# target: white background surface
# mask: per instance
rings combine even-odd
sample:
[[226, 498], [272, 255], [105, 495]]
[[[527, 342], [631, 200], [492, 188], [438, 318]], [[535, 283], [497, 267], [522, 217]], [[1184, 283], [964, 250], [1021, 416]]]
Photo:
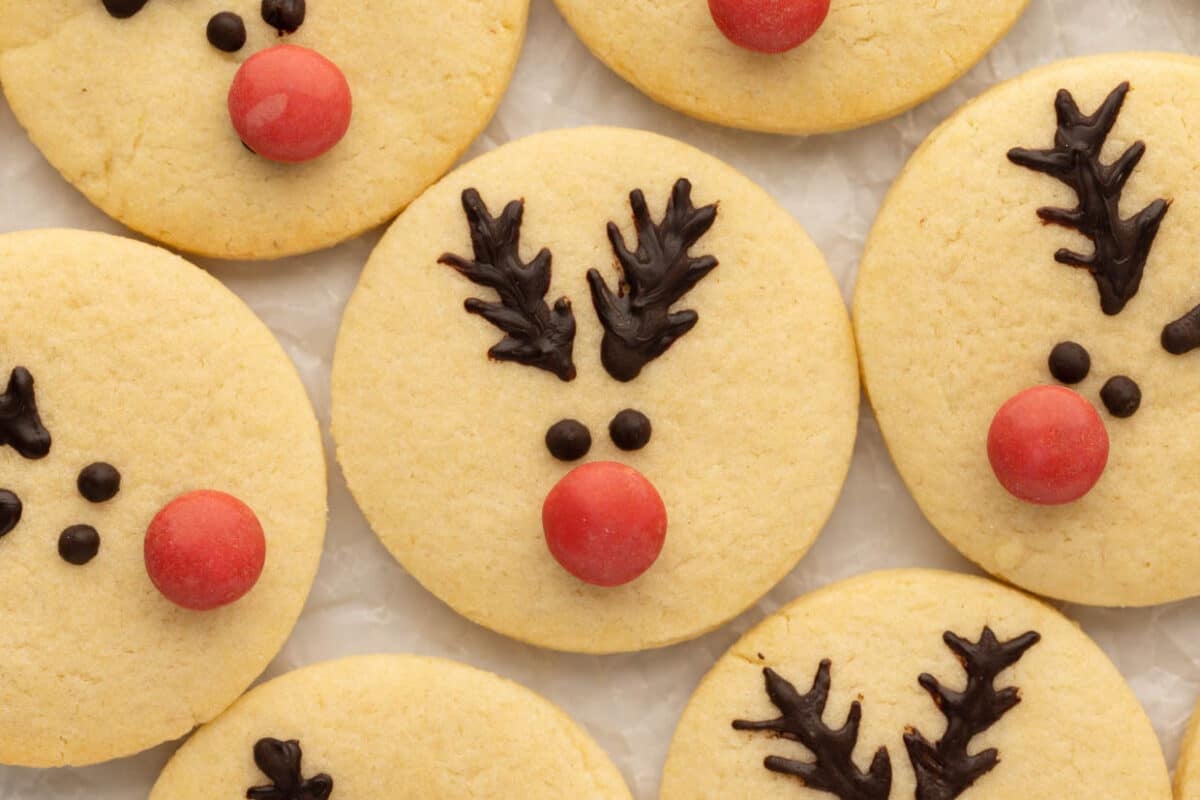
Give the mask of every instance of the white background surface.
[[[828, 528], [798, 568], [754, 609], [714, 634], [667, 650], [614, 657], [583, 657], [541, 651], [506, 640], [460, 618], [417, 585], [376, 541], [350, 498], [330, 454], [331, 517], [327, 544], [317, 581], [294, 636], [267, 672], [268, 677], [317, 661], [365, 652], [408, 652], [446, 656], [497, 672], [535, 689], [562, 705], [593, 734], [621, 768], [639, 800], [654, 799], [674, 724], [698, 681], [719, 655], [753, 623], [806, 590], [874, 568], [916, 565], [972, 570], [924, 521], [895, 473], [869, 411], [864, 407], [857, 450], [846, 490]], [[912, 113], [856, 132], [803, 139], [741, 133], [699, 123], [656, 106], [595, 61], [562, 21], [549, 0], [534, 0], [528, 41], [513, 85], [493, 124], [467, 157], [536, 131], [594, 123], [646, 128], [683, 139], [734, 164], [773, 193], [807, 228], [827, 256], [848, 300], [863, 243], [888, 185], [926, 134], [963, 102], [1000, 80], [1061, 57], [1117, 50], [1164, 50], [1200, 53], [1200, 0], [1035, 0], [1015, 30], [970, 75]], [[326, 432], [329, 418], [329, 364], [341, 312], [378, 232], [323, 253], [262, 265], [201, 262], [247, 300], [279, 337], [299, 368]], [[1200, 600], [1143, 610], [1064, 609], [1094, 636], [1119, 666], [1148, 710], [1171, 763], [1200, 685]], [[35, 152], [0, 99], [0, 231], [59, 226], [126, 232], [89, 205]], [[0, 767], [0, 799], [143, 798], [175, 744], [90, 769], [40, 771]], [[235, 787], [218, 797], [238, 798], [243, 788]]]

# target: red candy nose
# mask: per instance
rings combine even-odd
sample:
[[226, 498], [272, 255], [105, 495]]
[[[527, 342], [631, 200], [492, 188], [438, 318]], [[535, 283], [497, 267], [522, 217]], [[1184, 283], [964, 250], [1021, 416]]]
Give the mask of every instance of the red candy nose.
[[293, 163], [314, 159], [328, 151], [341, 140], [348, 128], [352, 109], [351, 93], [346, 78], [336, 65], [313, 50], [292, 45], [278, 45], [256, 53], [241, 65], [233, 81], [228, 97], [229, 112], [237, 133], [249, 148], [259, 155], [273, 161]]
[[592, 462], [572, 470], [547, 494], [542, 515], [546, 542], [553, 556], [568, 572], [586, 583], [601, 586], [618, 586], [634, 580], [650, 568], [662, 551], [667, 525], [666, 509], [654, 486], [637, 469], [615, 462]]
[[1109, 438], [1103, 422], [1093, 406], [1079, 394], [1064, 387], [1047, 385], [1027, 389], [1007, 401], [996, 414], [988, 434], [988, 456], [994, 472], [1004, 488], [1021, 500], [1042, 505], [1057, 505], [1072, 502], [1087, 494], [1098, 481], [1106, 466], [1109, 452]]

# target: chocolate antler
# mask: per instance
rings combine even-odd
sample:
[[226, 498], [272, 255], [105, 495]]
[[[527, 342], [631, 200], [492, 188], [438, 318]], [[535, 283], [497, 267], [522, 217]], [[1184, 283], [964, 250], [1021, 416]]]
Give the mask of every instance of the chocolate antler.
[[822, 660], [811, 690], [802, 696], [794, 686], [770, 668], [764, 669], [766, 690], [772, 702], [783, 714], [777, 719], [761, 722], [739, 720], [732, 722], [736, 730], [776, 732], [783, 738], [798, 742], [812, 752], [816, 761], [806, 762], [774, 756], [766, 758], [764, 764], [768, 770], [797, 777], [805, 787], [833, 794], [842, 800], [886, 800], [891, 788], [892, 775], [890, 759], [885, 747], [877, 749], [867, 773], [861, 772], [853, 761], [852, 754], [857, 742], [862, 711], [860, 702], [853, 702], [846, 722], [838, 731], [827, 727], [822, 719], [831, 685], [830, 660]]
[[17, 367], [12, 370], [6, 390], [0, 397], [0, 446], [10, 445], [25, 459], [40, 459], [49, 453], [51, 445], [51, 435], [43, 425], [37, 410], [34, 389], [34, 378], [25, 367]]
[[1146, 151], [1144, 143], [1138, 140], [1110, 165], [1102, 164], [1101, 153], [1108, 135], [1116, 121], [1130, 87], [1127, 81], [1117, 86], [1093, 115], [1083, 116], [1070, 92], [1064, 89], [1058, 92], [1055, 103], [1058, 125], [1054, 148], [1045, 150], [1014, 148], [1007, 156], [1015, 164], [1050, 175], [1073, 189], [1079, 197], [1079, 205], [1071, 210], [1051, 207], [1038, 209], [1038, 215], [1044, 222], [1058, 224], [1078, 231], [1092, 240], [1095, 246], [1094, 254], [1085, 255], [1063, 248], [1054, 257], [1060, 264], [1089, 269], [1100, 291], [1102, 311], [1109, 315], [1117, 315], [1138, 291], [1150, 250], [1169, 205], [1165, 199], [1156, 200], [1131, 219], [1120, 217], [1120, 199], [1126, 183]]
[[673, 343], [692, 329], [698, 320], [697, 312], [689, 310], [671, 313], [670, 306], [679, 300], [719, 264], [712, 255], [693, 258], [687, 252], [712, 226], [717, 214], [716, 204], [696, 209], [691, 202], [691, 182], [681, 178], [675, 184], [661, 226], [652, 221], [642, 190], [635, 190], [629, 195], [639, 241], [636, 252], [630, 253], [617, 224], [609, 222], [608, 236], [623, 272], [618, 294], [614, 295], [599, 272], [593, 268], [587, 274], [594, 306], [605, 329], [601, 353], [603, 366], [618, 381], [629, 381], [635, 378], [646, 364], [664, 353]]
[[323, 773], [306, 780], [302, 776], [301, 764], [302, 756], [301, 748], [296, 740], [283, 741], [271, 738], [263, 738], [254, 745], [254, 760], [259, 769], [272, 781], [272, 785], [253, 787], [246, 791], [247, 800], [328, 800], [333, 790], [333, 779], [328, 775]]
[[1025, 652], [1040, 641], [1040, 633], [1029, 632], [1001, 644], [991, 629], [985, 626], [979, 642], [973, 643], [947, 631], [942, 638], [961, 663], [968, 676], [966, 688], [961, 693], [946, 688], [932, 674], [921, 674], [918, 682], [928, 692], [947, 721], [946, 733], [933, 745], [915, 728], [905, 734], [904, 739], [917, 779], [916, 800], [954, 800], [999, 763], [998, 750], [991, 748], [972, 755], [967, 752], [971, 739], [987, 730], [1021, 701], [1018, 688], [1010, 687], [997, 691], [992, 684], [998, 675], [1021, 658]]
[[552, 310], [543, 300], [550, 287], [552, 255], [544, 248], [528, 265], [521, 261], [519, 248], [524, 202], [519, 200], [510, 201], [498, 218], [493, 218], [476, 189], [467, 189], [462, 194], [462, 204], [469, 223], [474, 252], [474, 261], [447, 252], [438, 262], [450, 266], [474, 283], [494, 289], [500, 297], [500, 303], [471, 298], [465, 302], [466, 311], [483, 317], [506, 334], [505, 338], [489, 350], [489, 356], [497, 360], [514, 362], [550, 371], [566, 382], [576, 376], [572, 355], [576, 326], [570, 302], [564, 297], [557, 300]]

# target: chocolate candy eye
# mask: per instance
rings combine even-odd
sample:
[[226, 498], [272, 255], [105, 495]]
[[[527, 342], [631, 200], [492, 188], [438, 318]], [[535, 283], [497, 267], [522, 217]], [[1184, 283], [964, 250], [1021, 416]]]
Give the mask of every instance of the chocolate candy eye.
[[635, 451], [645, 447], [651, 438], [652, 430], [651, 422], [645, 414], [633, 409], [627, 409], [618, 413], [613, 419], [609, 427], [610, 436], [615, 445], [620, 449], [626, 451]]
[[17, 495], [9, 490], [0, 490], [0, 538], [13, 530], [19, 522], [22, 514], [23, 506]]
[[265, 22], [278, 30], [280, 34], [293, 33], [303, 24], [306, 13], [306, 5], [305, 0], [263, 0], [261, 8], [262, 17]]
[[579, 421], [571, 419], [564, 419], [554, 424], [547, 432], [545, 439], [546, 446], [550, 452], [556, 459], [567, 462], [578, 460], [586, 455], [590, 449], [592, 441], [588, 428]]
[[1072, 385], [1083, 381], [1089, 373], [1091, 364], [1089, 352], [1077, 343], [1068, 341], [1057, 344], [1053, 349], [1049, 357], [1049, 369], [1054, 378], [1064, 384]]
[[93, 503], [101, 503], [110, 500], [118, 493], [120, 488], [121, 476], [118, 470], [110, 464], [102, 462], [98, 462], [85, 467], [80, 473], [77, 479], [77, 487], [81, 496]]
[[1140, 387], [1131, 379], [1125, 376], [1116, 376], [1107, 381], [1101, 391], [1101, 398], [1108, 411], [1114, 416], [1120, 418], [1127, 418], [1133, 415], [1139, 409], [1142, 397]]
[[103, 5], [110, 15], [119, 19], [125, 19], [133, 16], [139, 12], [146, 4], [149, 0], [103, 0]]
[[60, 536], [58, 547], [58, 551], [61, 557], [70, 564], [81, 566], [88, 563], [97, 555], [100, 545], [100, 537], [95, 528], [87, 525], [74, 525], [64, 530]]
[[247, 34], [244, 22], [240, 16], [232, 12], [224, 11], [216, 14], [209, 20], [206, 30], [208, 41], [219, 50], [230, 53], [240, 50], [246, 44]]

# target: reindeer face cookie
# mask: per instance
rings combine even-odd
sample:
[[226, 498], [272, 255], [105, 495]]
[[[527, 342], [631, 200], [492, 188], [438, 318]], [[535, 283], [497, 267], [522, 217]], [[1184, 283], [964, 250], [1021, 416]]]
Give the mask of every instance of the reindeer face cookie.
[[260, 673], [285, 641], [308, 593], [319, 560], [325, 525], [324, 466], [316, 421], [293, 367], [264, 324], [210, 275], [157, 248], [107, 235], [62, 231], [43, 231], [0, 236], [0, 295], [6, 299], [0, 346], [6, 389], [0, 396], [0, 741], [0, 763], [42, 767], [89, 764], [124, 756], [182, 735], [226, 708]]
[[773, 133], [810, 134], [854, 128], [900, 114], [948, 86], [970, 69], [1017, 21], [1029, 0], [941, 0], [935, 3], [901, 3], [894, 0], [618, 0], [554, 0], [565, 18], [589, 49], [617, 73], [658, 102], [694, 117], [724, 125]]
[[511, 77], [525, 29], [529, 0], [446, 0], [433, 12], [420, 0], [183, 0], [0, 0], [0, 82], [17, 117], [52, 164], [102, 210], [138, 231], [181, 249], [222, 258], [266, 259], [318, 249], [349, 238], [388, 219], [450, 167], [491, 118]]
[[817, 250], [792, 218], [732, 168], [679, 143], [642, 132], [598, 128], [548, 133], [511, 144], [470, 163], [428, 192], [394, 225], [369, 262], [344, 318], [333, 371], [334, 433], [350, 487], [379, 537], [418, 580], [466, 617], [515, 638], [558, 649], [607, 653], [665, 645], [704, 633], [748, 607], [795, 565], [829, 516], [847, 470], [855, 433], [858, 391], [854, 352], [840, 295]]
[[994, 89], [963, 109], [930, 137], [895, 184], [867, 243], [855, 301], [856, 325], [867, 391], [896, 464], [930, 522], [967, 556], [993, 573], [1028, 589], [1065, 600], [1102, 605], [1148, 605], [1200, 594], [1200, 546], [1193, 532], [1200, 494], [1193, 479], [1200, 456], [1200, 437], [1194, 436], [1200, 378], [1196, 353], [1200, 292], [1195, 261], [1200, 205], [1192, 177], [1200, 162], [1193, 135], [1200, 118], [1193, 110], [1200, 60], [1164, 55], [1111, 55], [1055, 64]]
[[665, 769], [659, 800], [705, 800], [728, 797], [804, 800], [988, 800], [1061, 797], [1170, 799], [1169, 779], [1157, 738], [1137, 700], [1102, 651], [1073, 622], [1021, 593], [979, 578], [927, 570], [902, 570], [870, 574], [838, 583], [797, 600], [744, 636], [707, 674], [681, 718]]
[[289, 673], [253, 690], [213, 723], [198, 731], [167, 765], [151, 793], [151, 800], [199, 800], [214, 797], [247, 797], [262, 800], [330, 800], [375, 797], [422, 797], [458, 800], [523, 797], [532, 800], [629, 800], [630, 794], [619, 773], [597, 744], [558, 708], [531, 691], [492, 674], [446, 660], [405, 656], [360, 656], [320, 664]]

